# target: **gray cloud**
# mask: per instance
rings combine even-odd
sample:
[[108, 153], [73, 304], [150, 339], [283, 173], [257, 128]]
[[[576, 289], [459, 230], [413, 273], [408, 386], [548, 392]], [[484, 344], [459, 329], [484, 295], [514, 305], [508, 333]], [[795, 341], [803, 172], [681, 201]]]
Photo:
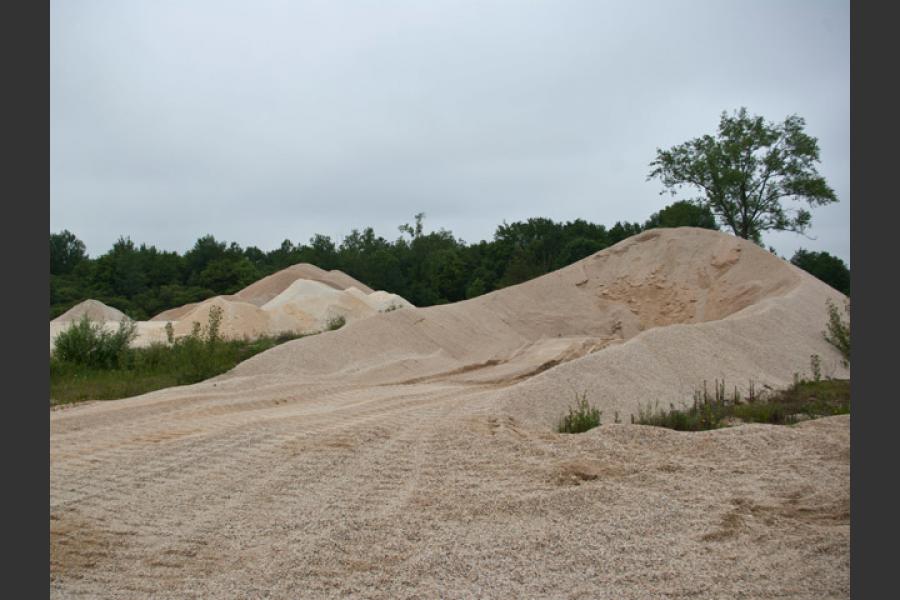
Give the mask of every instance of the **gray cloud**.
[[428, 227], [445, 227], [469, 242], [490, 238], [497, 223], [535, 216], [612, 223], [621, 219], [642, 221], [671, 200], [645, 179], [656, 150], [715, 130], [720, 112], [742, 106], [775, 122], [794, 112], [804, 117], [822, 149], [821, 169], [842, 202], [813, 211], [812, 240], [792, 234], [769, 235], [766, 240], [788, 257], [799, 247], [829, 251], [849, 261], [849, 2], [379, 2], [159, 2], [83, 1], [51, 4], [51, 231], [69, 228], [85, 241], [92, 256], [106, 251], [120, 234], [167, 249], [185, 250], [203, 233], [269, 250], [286, 238], [301, 242], [318, 232], [338, 238], [354, 229], [372, 225], [378, 234], [394, 238], [397, 226], [424, 210]]

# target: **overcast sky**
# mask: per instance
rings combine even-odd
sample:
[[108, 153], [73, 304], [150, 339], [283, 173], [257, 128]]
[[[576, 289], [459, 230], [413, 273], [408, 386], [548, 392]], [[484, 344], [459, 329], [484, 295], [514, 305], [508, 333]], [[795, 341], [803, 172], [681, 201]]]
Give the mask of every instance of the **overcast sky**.
[[205, 234], [270, 251], [285, 239], [305, 243], [316, 232], [340, 239], [354, 228], [370, 227], [389, 240], [418, 212], [426, 212], [426, 230], [445, 228], [468, 242], [491, 238], [497, 224], [539, 216], [560, 220], [583, 219], [612, 226], [617, 220], [641, 221], [673, 200], [656, 180], [645, 181], [657, 148], [666, 148], [716, 130], [720, 113], [743, 107], [774, 122], [798, 113], [822, 149], [819, 167], [841, 202], [812, 210], [811, 239], [795, 234], [767, 234], [763, 240], [789, 258], [799, 246], [850, 259], [850, 62], [849, 1], [502, 1], [251, 1], [71, 0], [51, 3], [51, 163], [50, 231], [70, 230], [83, 240], [91, 257], [105, 253], [120, 235], [180, 253]]

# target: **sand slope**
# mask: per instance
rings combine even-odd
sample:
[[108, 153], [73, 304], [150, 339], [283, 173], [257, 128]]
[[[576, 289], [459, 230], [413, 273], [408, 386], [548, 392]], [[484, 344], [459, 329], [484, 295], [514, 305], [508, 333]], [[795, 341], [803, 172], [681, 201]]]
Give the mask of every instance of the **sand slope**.
[[[818, 353], [835, 375], [847, 375], [822, 337], [825, 298], [841, 299], [838, 293], [753, 244], [719, 233], [684, 228], [648, 232], [539, 279], [454, 305], [376, 314], [335, 331], [280, 345], [214, 380], [114, 402], [93, 403], [51, 412], [51, 596], [143, 598], [330, 597], [407, 598], [421, 597], [710, 598], [845, 598], [849, 596], [849, 417], [833, 417], [785, 427], [755, 425], [693, 434], [611, 422], [613, 410], [628, 412], [645, 399], [688, 400], [695, 383], [721, 375], [777, 384], [808, 367], [809, 354]], [[604, 426], [580, 436], [555, 434], [551, 425], [581, 386], [604, 408]]]
[[[784, 306], [784, 312], [803, 314], [803, 322], [775, 346], [786, 348], [775, 377], [782, 382], [784, 367], [801, 371], [808, 367], [809, 355], [815, 352], [833, 363], [837, 353], [821, 339], [826, 298], [841, 298], [840, 294], [790, 264], [747, 241], [703, 229], [681, 228], [649, 231], [563, 269], [531, 281], [464, 302], [409, 311], [396, 311], [350, 325], [340, 334], [286, 345], [239, 365], [235, 374], [363, 381], [371, 383], [408, 382], [439, 378], [465, 382], [512, 383], [563, 363], [606, 348], [608, 355], [631, 351], [614, 349], [637, 336], [669, 327], [714, 322], [740, 314], [750, 307]], [[673, 347], [681, 345], [677, 335], [688, 335], [684, 342], [690, 349], [695, 327], [675, 327], [667, 334]], [[694, 374], [683, 372], [684, 377], [713, 378], [702, 362]], [[768, 355], [772, 355], [771, 342], [757, 339]], [[646, 370], [653, 356], [644, 356]], [[721, 342], [731, 342], [724, 333]]]

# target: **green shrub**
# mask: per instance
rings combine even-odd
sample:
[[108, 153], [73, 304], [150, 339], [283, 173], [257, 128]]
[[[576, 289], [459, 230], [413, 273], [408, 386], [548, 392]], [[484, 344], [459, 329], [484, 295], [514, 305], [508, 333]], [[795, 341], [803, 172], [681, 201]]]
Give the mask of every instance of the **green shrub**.
[[671, 404], [668, 410], [660, 409], [658, 405], [644, 407], [639, 404], [637, 424], [659, 426], [681, 431], [699, 431], [719, 428], [735, 422], [779, 424], [788, 425], [797, 422], [800, 415], [810, 418], [850, 413], [850, 389], [849, 380], [818, 379], [813, 381], [802, 380], [798, 377], [790, 388], [757, 396], [751, 383], [750, 393], [746, 399], [742, 398], [736, 388], [730, 398], [725, 394], [725, 383], [716, 381], [714, 398], [708, 396], [705, 383], [702, 391], [695, 392], [693, 405], [677, 408]]
[[829, 319], [826, 325], [826, 331], [823, 333], [826, 340], [836, 348], [841, 354], [844, 367], [849, 366], [850, 362], [850, 324], [849, 320], [850, 312], [850, 304], [849, 300], [845, 302], [844, 311], [846, 315], [846, 319], [841, 315], [837, 306], [829, 299], [827, 305]]
[[329, 331], [338, 330], [346, 324], [346, 318], [341, 315], [331, 318], [328, 322], [326, 328]]
[[208, 323], [206, 331], [206, 343], [209, 345], [214, 345], [220, 341], [220, 328], [223, 315], [223, 309], [217, 305], [213, 305], [210, 309], [208, 317]]
[[569, 414], [564, 416], [560, 421], [558, 428], [558, 432], [563, 433], [579, 433], [587, 431], [600, 425], [601, 411], [595, 407], [591, 406], [587, 400], [587, 392], [585, 391], [580, 395], [575, 392], [575, 398], [576, 402], [575, 406], [569, 408]]
[[72, 324], [55, 338], [54, 358], [60, 362], [97, 368], [116, 368], [126, 359], [130, 344], [136, 335], [136, 324], [125, 317], [115, 332], [108, 331], [102, 323], [94, 323], [85, 315], [78, 321]]

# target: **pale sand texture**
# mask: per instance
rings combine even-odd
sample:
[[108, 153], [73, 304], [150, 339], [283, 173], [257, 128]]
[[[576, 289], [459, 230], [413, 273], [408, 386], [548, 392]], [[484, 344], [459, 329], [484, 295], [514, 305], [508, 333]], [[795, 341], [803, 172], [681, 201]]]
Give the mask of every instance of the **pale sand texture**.
[[208, 325], [211, 308], [215, 306], [221, 309], [221, 320], [219, 333], [223, 338], [258, 337], [269, 333], [269, 316], [258, 307], [250, 303], [231, 300], [221, 296], [216, 296], [200, 303], [178, 321], [173, 322], [174, 333], [177, 338], [191, 333], [195, 322], [204, 327]]
[[[200, 305], [200, 302], [193, 302], [161, 312], [150, 319], [150, 321], [160, 321], [164, 322], [181, 320], [184, 316]], [[232, 299], [234, 295], [223, 295], [219, 298]]]
[[293, 283], [299, 279], [303, 279], [322, 283], [336, 290], [343, 290], [353, 286], [367, 293], [372, 293], [372, 289], [339, 270], [326, 271], [309, 263], [299, 263], [264, 278], [246, 287], [235, 295], [235, 299], [240, 300], [262, 306], [283, 292]]
[[[223, 313], [220, 335], [225, 338], [249, 338], [287, 333], [310, 334], [325, 330], [336, 317], [344, 317], [347, 322], [367, 317], [392, 307], [414, 308], [412, 304], [396, 294], [380, 291], [374, 292], [368, 287], [338, 270], [326, 271], [307, 263], [300, 263], [257, 281], [235, 294], [215, 296], [202, 302], [191, 303], [161, 312], [146, 322], [137, 322], [138, 334], [132, 345], [138, 347], [166, 341], [165, 328], [167, 322], [172, 322], [176, 338], [191, 334], [195, 322], [207, 327], [211, 306], [219, 306]], [[54, 348], [56, 336], [72, 322], [87, 314], [93, 321], [104, 322], [106, 327], [114, 329], [125, 314], [96, 300], [86, 300], [50, 323], [50, 351]]]
[[377, 311], [368, 304], [351, 293], [333, 288], [321, 282], [299, 278], [278, 295], [262, 306], [262, 310], [276, 318], [281, 317], [289, 318], [293, 316], [302, 324], [302, 330], [309, 331], [322, 330], [332, 319], [343, 317], [348, 321], [364, 318], [374, 315]]
[[401, 308], [414, 308], [414, 305], [399, 295], [380, 290], [367, 294], [352, 287], [345, 290], [358, 296], [379, 312], [384, 312]]
[[[299, 279], [305, 279], [322, 283], [334, 289], [343, 290], [352, 287], [362, 290], [367, 294], [372, 292], [371, 288], [342, 272], [338, 270], [327, 271], [307, 263], [299, 263], [265, 277], [234, 294], [219, 296], [225, 299], [253, 304], [260, 307], [286, 290], [291, 284]], [[192, 303], [162, 312], [149, 319], [153, 321], [175, 321], [183, 319], [185, 315], [200, 303]]]
[[[51, 412], [51, 596], [138, 598], [461, 597], [640, 598], [845, 598], [849, 596], [849, 417], [833, 417], [786, 427], [754, 425], [701, 433], [685, 433], [612, 422], [612, 411], [633, 412], [641, 400], [686, 400], [697, 383], [716, 376], [778, 385], [809, 366], [809, 354], [818, 353], [836, 376], [848, 376], [822, 337], [825, 298], [842, 299], [838, 293], [756, 246], [719, 233], [680, 228], [646, 233], [541, 279], [455, 305], [377, 314], [338, 330], [284, 344], [211, 381], [114, 402], [96, 402]], [[604, 411], [604, 426], [581, 435], [555, 434], [551, 426], [582, 386]]]
[[118, 322], [123, 318], [127, 318], [124, 313], [97, 300], [92, 299], [88, 299], [76, 305], [50, 322], [66, 323], [79, 320], [86, 315], [91, 321], [113, 321]]

